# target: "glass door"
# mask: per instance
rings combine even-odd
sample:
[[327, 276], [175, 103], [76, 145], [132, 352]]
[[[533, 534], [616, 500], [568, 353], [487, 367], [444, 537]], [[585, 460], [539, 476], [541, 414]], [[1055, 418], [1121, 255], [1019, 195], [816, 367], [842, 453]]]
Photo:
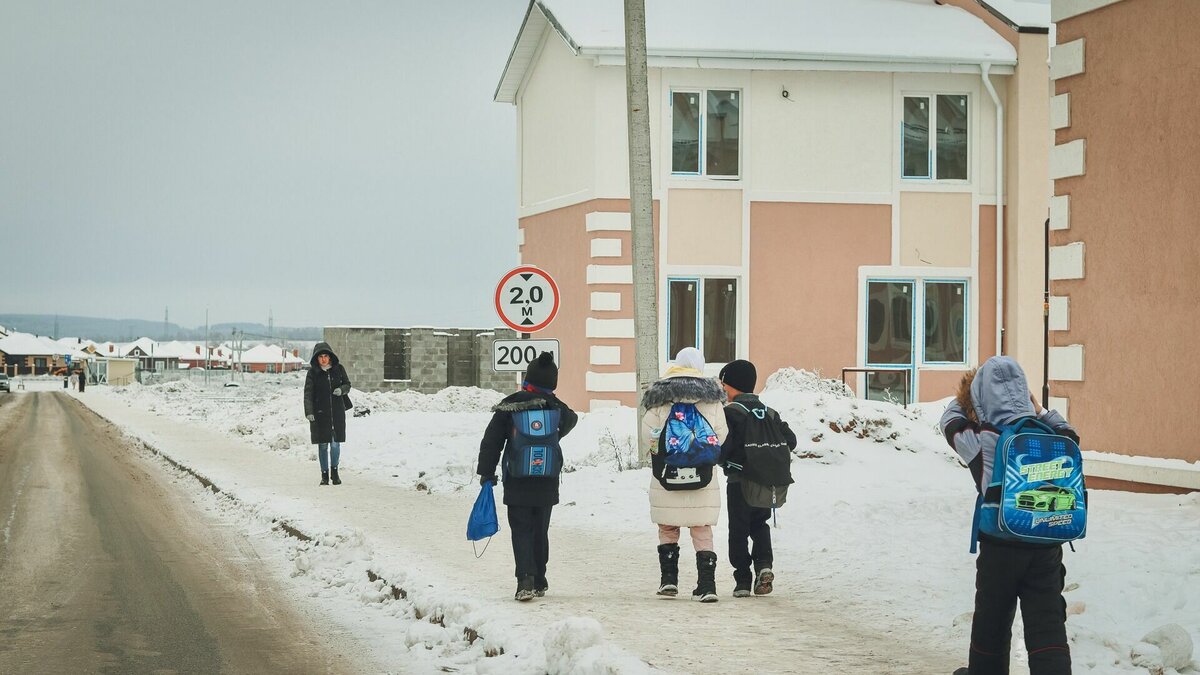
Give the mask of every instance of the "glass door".
[[913, 333], [915, 280], [869, 280], [867, 290], [866, 343], [866, 367], [888, 368], [887, 371], [866, 373], [866, 398], [873, 400], [892, 400], [903, 403], [912, 402], [915, 361]]

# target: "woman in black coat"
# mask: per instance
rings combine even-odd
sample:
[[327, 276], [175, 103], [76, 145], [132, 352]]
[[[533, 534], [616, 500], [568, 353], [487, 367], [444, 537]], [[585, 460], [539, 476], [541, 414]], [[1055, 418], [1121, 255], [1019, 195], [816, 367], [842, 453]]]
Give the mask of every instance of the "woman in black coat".
[[320, 485], [328, 485], [331, 477], [334, 485], [341, 485], [338, 469], [340, 446], [346, 439], [346, 411], [350, 406], [348, 395], [351, 385], [345, 370], [327, 343], [321, 342], [315, 346], [304, 388], [304, 404], [306, 417], [310, 424], [311, 442], [318, 445], [318, 454], [322, 477]]

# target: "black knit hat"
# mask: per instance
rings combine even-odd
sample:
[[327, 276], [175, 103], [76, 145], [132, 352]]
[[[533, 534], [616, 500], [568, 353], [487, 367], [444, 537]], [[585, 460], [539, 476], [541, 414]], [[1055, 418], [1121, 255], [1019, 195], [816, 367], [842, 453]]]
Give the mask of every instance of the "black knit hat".
[[755, 367], [750, 361], [739, 359], [729, 363], [722, 368], [719, 374], [719, 380], [743, 393], [753, 393], [756, 385], [757, 375]]
[[530, 384], [544, 389], [553, 390], [557, 388], [558, 376], [558, 367], [554, 362], [553, 355], [549, 352], [542, 352], [529, 366], [525, 375], [525, 381]]

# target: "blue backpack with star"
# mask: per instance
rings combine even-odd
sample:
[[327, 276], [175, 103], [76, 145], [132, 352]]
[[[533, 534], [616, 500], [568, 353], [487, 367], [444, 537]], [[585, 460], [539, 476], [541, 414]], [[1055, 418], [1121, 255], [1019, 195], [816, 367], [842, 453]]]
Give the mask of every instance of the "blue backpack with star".
[[506, 449], [504, 467], [505, 477], [526, 478], [556, 478], [560, 475], [562, 463], [562, 452], [559, 443], [560, 411], [556, 409], [535, 409], [516, 412], [512, 413], [513, 425], [513, 434]]

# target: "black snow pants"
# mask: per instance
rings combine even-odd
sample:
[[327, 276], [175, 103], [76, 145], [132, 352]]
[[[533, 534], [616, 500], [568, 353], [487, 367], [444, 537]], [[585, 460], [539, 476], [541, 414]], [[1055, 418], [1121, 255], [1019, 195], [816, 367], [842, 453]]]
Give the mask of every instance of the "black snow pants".
[[1016, 547], [990, 541], [981, 541], [977, 561], [976, 596], [969, 657], [970, 675], [1008, 675], [1009, 669], [1011, 630], [1019, 599], [1031, 675], [1071, 675], [1071, 661], [1065, 628], [1066, 604], [1062, 595], [1065, 575], [1061, 546], [1030, 548]]
[[[773, 554], [769, 522], [771, 515], [771, 509], [752, 507], [745, 502], [740, 481], [727, 481], [727, 499], [729, 519], [728, 534], [728, 553], [730, 562], [734, 569], [735, 582], [747, 586], [753, 582], [753, 576], [759, 569], [772, 567], [773, 563]], [[748, 539], [752, 541], [752, 549], [748, 549]], [[750, 572], [752, 563], [755, 572]]]
[[548, 530], [553, 506], [518, 506], [508, 505], [507, 511], [516, 569], [517, 579], [527, 576], [533, 576], [538, 587], [545, 587], [546, 568], [549, 555]]

